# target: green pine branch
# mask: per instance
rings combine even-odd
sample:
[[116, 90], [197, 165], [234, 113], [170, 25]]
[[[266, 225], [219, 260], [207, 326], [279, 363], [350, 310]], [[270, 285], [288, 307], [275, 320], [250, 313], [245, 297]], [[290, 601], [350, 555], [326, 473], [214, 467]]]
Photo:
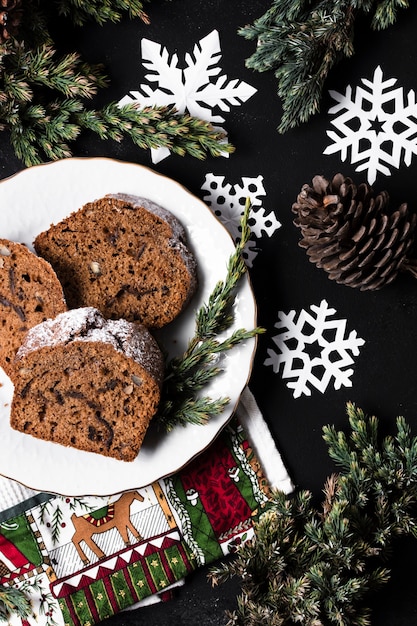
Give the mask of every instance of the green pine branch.
[[100, 111], [86, 110], [76, 114], [75, 119], [80, 128], [93, 131], [102, 139], [111, 139], [118, 142], [127, 137], [136, 145], [141, 148], [160, 148], [164, 147], [181, 156], [188, 154], [199, 159], [204, 159], [208, 154], [214, 157], [220, 156], [221, 153], [231, 153], [234, 149], [230, 144], [226, 142], [224, 133], [215, 130], [210, 123], [186, 114], [179, 115], [175, 109], [165, 106], [140, 108], [134, 103], [120, 106], [115, 103], [111, 103]]
[[199, 397], [198, 392], [222, 371], [217, 357], [239, 344], [264, 332], [259, 326], [252, 330], [238, 329], [225, 338], [219, 339], [218, 335], [228, 330], [234, 321], [233, 307], [239, 282], [246, 271], [246, 267], [242, 254], [251, 234], [248, 222], [252, 203], [248, 199], [241, 220], [241, 237], [228, 261], [226, 277], [224, 281], [218, 281], [208, 299], [196, 313], [195, 332], [183, 354], [173, 359], [167, 364], [163, 388], [163, 394], [156, 419], [161, 427], [168, 431], [177, 425], [196, 424], [205, 424], [212, 416], [220, 414], [229, 402], [229, 398], [212, 399], [208, 397]]
[[9, 622], [9, 618], [14, 614], [23, 619], [29, 617], [32, 612], [31, 604], [26, 595], [26, 594], [14, 587], [8, 587], [0, 584], [0, 622]]
[[250, 40], [255, 40], [257, 44], [256, 50], [246, 61], [247, 67], [259, 72], [273, 71], [278, 83], [277, 92], [282, 102], [283, 113], [278, 129], [282, 133], [307, 121], [319, 111], [324, 86], [329, 74], [342, 59], [350, 58], [354, 53], [354, 40], [356, 23], [362, 18], [369, 20], [371, 28], [377, 30], [384, 29], [395, 23], [399, 9], [409, 8], [409, 0], [273, 0], [271, 7], [253, 23], [240, 29], [239, 34]]
[[86, 3], [75, 0], [61, 0], [50, 5], [43, 13], [41, 5], [35, 11], [31, 2], [23, 0], [22, 17], [19, 33], [0, 44], [0, 131], [7, 133], [16, 156], [27, 166], [72, 156], [72, 143], [84, 132], [94, 132], [100, 139], [116, 141], [129, 140], [141, 149], [166, 148], [180, 156], [188, 155], [199, 159], [233, 152], [234, 148], [226, 139], [224, 133], [215, 129], [210, 123], [186, 114], [179, 115], [175, 109], [168, 107], [139, 107], [134, 104], [120, 106], [114, 101], [97, 111], [88, 102], [110, 83], [102, 66], [85, 63], [77, 52], [59, 56], [49, 29], [49, 19], [53, 20], [53, 7], [80, 27], [89, 19], [100, 23], [119, 20], [124, 15], [146, 19], [142, 11], [143, 5], [137, 0], [133, 2], [102, 0]]
[[101, 25], [108, 21], [113, 22], [119, 22], [125, 14], [130, 18], [138, 17], [147, 24], [150, 20], [144, 10], [144, 3], [139, 0], [89, 0], [89, 3], [84, 0], [56, 0], [55, 3], [58, 8], [58, 13], [66, 17], [70, 17], [75, 25], [80, 26], [91, 20], [96, 22]]
[[367, 416], [352, 404], [348, 404], [347, 410], [351, 431], [348, 435], [328, 425], [322, 431], [331, 456], [340, 472], [329, 477], [324, 488], [325, 499], [321, 507], [315, 507], [311, 493], [300, 490], [289, 496], [276, 491], [256, 522], [254, 539], [241, 547], [233, 561], [212, 568], [210, 575], [213, 584], [221, 583], [231, 576], [239, 576], [242, 584], [242, 594], [238, 597], [238, 609], [229, 615], [229, 626], [288, 626], [300, 623], [311, 626], [365, 626], [370, 624], [370, 610], [366, 603], [369, 593], [384, 586], [390, 577], [387, 560], [396, 537], [407, 535], [417, 536], [417, 438], [412, 436], [404, 418], [397, 418], [397, 434], [382, 439], [378, 431], [378, 419]]
[[47, 626], [57, 626], [57, 622], [52, 615], [56, 601], [51, 592], [44, 588], [41, 574], [25, 580], [19, 583], [19, 587], [0, 585], [0, 622], [6, 622], [10, 625], [10, 618], [12, 615], [20, 617], [22, 621], [32, 616], [36, 618], [31, 603], [31, 596], [36, 596], [36, 604], [38, 613], [47, 617], [46, 622]]

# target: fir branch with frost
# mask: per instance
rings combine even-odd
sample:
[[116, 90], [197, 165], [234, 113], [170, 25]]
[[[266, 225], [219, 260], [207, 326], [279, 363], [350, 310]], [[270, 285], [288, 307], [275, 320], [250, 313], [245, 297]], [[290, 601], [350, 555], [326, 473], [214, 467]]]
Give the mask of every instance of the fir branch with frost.
[[399, 10], [409, 7], [409, 0], [273, 0], [271, 7], [253, 23], [239, 29], [239, 34], [250, 40], [255, 40], [257, 44], [256, 50], [246, 61], [247, 67], [259, 72], [273, 71], [278, 82], [277, 92], [282, 102], [283, 114], [278, 128], [279, 132], [284, 132], [307, 121], [319, 111], [324, 86], [329, 74], [341, 60], [352, 57], [354, 53], [354, 40], [356, 23], [361, 19], [368, 20], [372, 30], [383, 30], [396, 22]]
[[27, 166], [72, 156], [72, 143], [84, 132], [95, 133], [100, 139], [117, 141], [129, 140], [141, 149], [166, 148], [180, 156], [189, 155], [199, 159], [233, 152], [234, 147], [226, 141], [225, 134], [214, 128], [210, 123], [186, 114], [179, 115], [175, 109], [168, 107], [138, 107], [132, 104], [121, 107], [114, 101], [98, 111], [88, 104], [96, 94], [110, 83], [102, 65], [87, 64], [76, 51], [59, 57], [49, 27], [55, 11], [81, 26], [89, 19], [101, 23], [120, 20], [123, 15], [143, 18], [141, 2], [98, 0], [91, 3], [82, 3], [77, 0], [63, 0], [35, 7], [27, 0], [18, 3], [20, 21], [13, 33], [0, 29], [0, 131], [7, 133], [16, 156]]
[[241, 237], [229, 259], [225, 280], [217, 282], [206, 303], [202, 305], [196, 313], [195, 332], [183, 354], [173, 359], [167, 364], [162, 394], [162, 398], [156, 419], [161, 428], [169, 431], [176, 426], [190, 423], [203, 425], [213, 416], [221, 413], [230, 401], [227, 397], [215, 399], [205, 396], [200, 398], [197, 393], [222, 371], [218, 363], [218, 356], [239, 344], [264, 332], [263, 328], [257, 327], [251, 330], [237, 329], [224, 339], [219, 339], [218, 335], [228, 330], [234, 321], [233, 307], [239, 282], [246, 271], [246, 267], [242, 254], [251, 234], [248, 222], [252, 203], [248, 199], [241, 220]]
[[370, 610], [366, 605], [367, 594], [385, 585], [391, 575], [386, 564], [395, 539], [402, 535], [417, 535], [417, 438], [411, 436], [410, 429], [403, 418], [397, 418], [397, 435], [381, 438], [378, 431], [378, 419], [367, 416], [352, 404], [348, 404], [347, 410], [351, 431], [349, 436], [328, 425], [322, 431], [330, 454], [340, 471], [327, 480], [324, 490], [325, 497], [322, 507], [315, 507], [311, 493], [300, 490], [289, 496], [276, 490], [255, 524], [255, 538], [238, 549], [236, 560], [212, 568], [210, 575], [213, 585], [222, 582], [231, 576], [241, 577], [242, 587], [237, 610], [229, 614], [229, 626], [287, 626], [301, 624], [312, 626], [365, 626], [370, 624]]

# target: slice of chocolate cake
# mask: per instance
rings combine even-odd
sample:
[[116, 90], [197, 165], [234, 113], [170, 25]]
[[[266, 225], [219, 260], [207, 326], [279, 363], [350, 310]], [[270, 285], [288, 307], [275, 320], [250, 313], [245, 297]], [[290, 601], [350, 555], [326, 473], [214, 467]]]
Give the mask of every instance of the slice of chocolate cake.
[[61, 285], [54, 271], [48, 262], [38, 257], [23, 244], [12, 242], [6, 239], [0, 239], [0, 365], [9, 376], [13, 377], [13, 361], [16, 353], [21, 344], [28, 329], [47, 319], [67, 310]]
[[38, 438], [126, 461], [135, 460], [150, 422], [157, 410], [163, 378], [163, 356], [155, 340], [144, 326], [124, 320], [106, 320], [95, 308], [80, 308], [66, 312], [31, 329], [16, 356], [15, 392], [12, 404], [10, 422], [13, 428]]
[[109, 195], [87, 204], [67, 218], [37, 236], [34, 245], [38, 254], [50, 262], [62, 283], [69, 308], [91, 306], [99, 309], [107, 319], [123, 318], [132, 321], [137, 321], [149, 328], [161, 328], [176, 318], [189, 301], [197, 286], [197, 275], [195, 258], [187, 246], [184, 228], [177, 218], [170, 212], [147, 200], [128, 195]]

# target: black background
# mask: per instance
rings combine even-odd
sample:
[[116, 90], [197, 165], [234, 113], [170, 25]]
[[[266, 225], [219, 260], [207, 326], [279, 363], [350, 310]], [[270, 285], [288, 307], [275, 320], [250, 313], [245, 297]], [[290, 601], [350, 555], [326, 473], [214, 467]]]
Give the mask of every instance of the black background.
[[[310, 489], [319, 500], [325, 479], [335, 469], [322, 438], [322, 426], [330, 423], [341, 429], [347, 429], [345, 402], [353, 401], [367, 412], [378, 415], [383, 430], [389, 433], [397, 415], [404, 415], [417, 435], [417, 401], [415, 357], [417, 350], [417, 284], [411, 275], [400, 276], [393, 284], [377, 292], [362, 292], [332, 283], [323, 272], [309, 263], [304, 251], [298, 247], [299, 232], [293, 225], [291, 207], [303, 183], [310, 182], [315, 173], [331, 176], [339, 170], [359, 183], [366, 179], [348, 163], [342, 163], [338, 154], [327, 156], [322, 153], [330, 141], [325, 133], [330, 127], [329, 107], [334, 103], [327, 90], [345, 91], [347, 85], [358, 86], [362, 78], [372, 79], [376, 67], [380, 65], [386, 78], [396, 78], [406, 94], [410, 89], [417, 90], [417, 59], [415, 37], [417, 30], [417, 5], [399, 13], [397, 23], [386, 31], [372, 32], [365, 21], [358, 25], [354, 57], [341, 63], [333, 70], [323, 97], [321, 113], [302, 126], [283, 135], [276, 133], [282, 107], [276, 93], [276, 80], [272, 72], [260, 74], [245, 68], [245, 60], [254, 52], [255, 44], [238, 35], [238, 28], [252, 22], [269, 8], [270, 0], [165, 1], [153, 0], [146, 6], [152, 23], [147, 26], [138, 20], [76, 29], [63, 22], [56, 24], [57, 45], [61, 52], [79, 50], [87, 61], [104, 63], [111, 80], [110, 87], [100, 92], [94, 104], [100, 106], [119, 99], [145, 81], [140, 52], [141, 38], [147, 37], [178, 53], [180, 59], [202, 38], [215, 29], [219, 31], [222, 53], [220, 63], [222, 74], [245, 81], [257, 89], [257, 93], [241, 106], [222, 114], [226, 119], [224, 125], [237, 151], [230, 157], [198, 161], [189, 157], [171, 156], [155, 166], [151, 163], [150, 154], [137, 148], [127, 140], [119, 144], [101, 141], [95, 136], [83, 135], [73, 146], [75, 156], [105, 156], [146, 165], [180, 182], [201, 199], [204, 195], [201, 189], [206, 173], [223, 174], [230, 183], [239, 183], [242, 176], [263, 176], [266, 195], [262, 203], [267, 212], [273, 211], [283, 226], [270, 238], [264, 237], [250, 273], [258, 307], [258, 322], [268, 330], [259, 342], [250, 384], [297, 488]], [[352, 387], [335, 391], [331, 384], [324, 394], [313, 389], [311, 396], [295, 399], [280, 377], [263, 364], [274, 335], [279, 311], [300, 310], [319, 303], [324, 298], [366, 342], [355, 361]], [[107, 626], [142, 624], [153, 626], [198, 624], [202, 626], [226, 624], [225, 608], [234, 609], [239, 588], [238, 580], [212, 589], [203, 569], [188, 578], [186, 584], [171, 602], [122, 614], [107, 621]], [[392, 560], [393, 576], [385, 591], [372, 598], [374, 626], [415, 625], [417, 616], [417, 578], [414, 572], [417, 553], [417, 542], [403, 539], [396, 545]], [[373, 188], [389, 190], [393, 207], [407, 200], [412, 211], [417, 211], [415, 156], [409, 168], [403, 164], [388, 177], [379, 175]], [[24, 168], [9, 147], [7, 133], [0, 137], [0, 175], [4, 178]]]

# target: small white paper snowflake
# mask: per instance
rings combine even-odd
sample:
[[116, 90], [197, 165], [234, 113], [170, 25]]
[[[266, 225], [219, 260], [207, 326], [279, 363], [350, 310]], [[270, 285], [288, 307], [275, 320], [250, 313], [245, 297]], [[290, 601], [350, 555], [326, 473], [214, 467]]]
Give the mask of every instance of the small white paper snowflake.
[[375, 70], [372, 81], [362, 78], [363, 87], [358, 86], [355, 91], [348, 85], [345, 95], [334, 91], [329, 92], [337, 103], [328, 112], [337, 116], [331, 123], [339, 132], [327, 131], [327, 135], [333, 142], [323, 152], [328, 155], [340, 152], [341, 161], [346, 161], [350, 153], [351, 164], [358, 164], [356, 171], [367, 171], [367, 178], [370, 185], [375, 182], [378, 172], [388, 176], [391, 174], [391, 168], [399, 168], [402, 161], [407, 167], [411, 165], [412, 156], [417, 153], [417, 105], [414, 91], [410, 90], [406, 97], [402, 87], [393, 88], [398, 79], [392, 78], [384, 80], [382, 69], [378, 66]]
[[250, 198], [252, 205], [250, 219], [250, 226], [252, 235], [246, 246], [244, 256], [248, 266], [252, 267], [254, 259], [257, 255], [258, 249], [253, 238], [260, 239], [264, 234], [271, 237], [281, 225], [272, 211], [267, 215], [262, 203], [261, 197], [266, 195], [263, 183], [263, 178], [260, 174], [256, 177], [241, 177], [241, 183], [232, 184], [225, 181], [225, 176], [208, 173], [202, 186], [202, 190], [207, 191], [204, 199], [214, 213], [228, 230], [235, 242], [240, 241], [240, 223], [247, 198]]
[[349, 387], [353, 386], [350, 379], [354, 371], [349, 366], [354, 363], [352, 356], [359, 356], [359, 348], [366, 342], [357, 336], [356, 331], [351, 331], [346, 338], [346, 320], [330, 318], [336, 314], [336, 310], [328, 307], [327, 300], [322, 300], [319, 306], [314, 305], [310, 306], [312, 314], [302, 309], [297, 318], [294, 309], [287, 314], [281, 311], [275, 327], [281, 329], [279, 334], [272, 339], [280, 351], [278, 353], [271, 349], [267, 350], [269, 356], [263, 363], [268, 366], [272, 366], [275, 374], [282, 370], [282, 378], [293, 380], [287, 383], [287, 387], [293, 390], [293, 397], [298, 399], [302, 394], [310, 396], [311, 392], [309, 385], [324, 393], [332, 379], [334, 379], [334, 388], [338, 391], [342, 386]]
[[[222, 111], [229, 112], [232, 106], [238, 106], [250, 98], [257, 90], [239, 79], [229, 80], [218, 65], [221, 58], [221, 49], [218, 31], [214, 30], [194, 45], [193, 52], [185, 55], [185, 69], [180, 68], [177, 53], [170, 56], [168, 50], [156, 42], [143, 38], [141, 44], [142, 62], [148, 72], [144, 78], [151, 84], [141, 83], [137, 91], [132, 91], [119, 101], [120, 105], [136, 101], [141, 106], [166, 106], [173, 107], [182, 115], [186, 110], [190, 115], [212, 123], [215, 127], [225, 132], [222, 128], [215, 125], [226, 121], [223, 117], [212, 112], [216, 106]], [[152, 150], [152, 159], [155, 164], [171, 154], [166, 147]]]

